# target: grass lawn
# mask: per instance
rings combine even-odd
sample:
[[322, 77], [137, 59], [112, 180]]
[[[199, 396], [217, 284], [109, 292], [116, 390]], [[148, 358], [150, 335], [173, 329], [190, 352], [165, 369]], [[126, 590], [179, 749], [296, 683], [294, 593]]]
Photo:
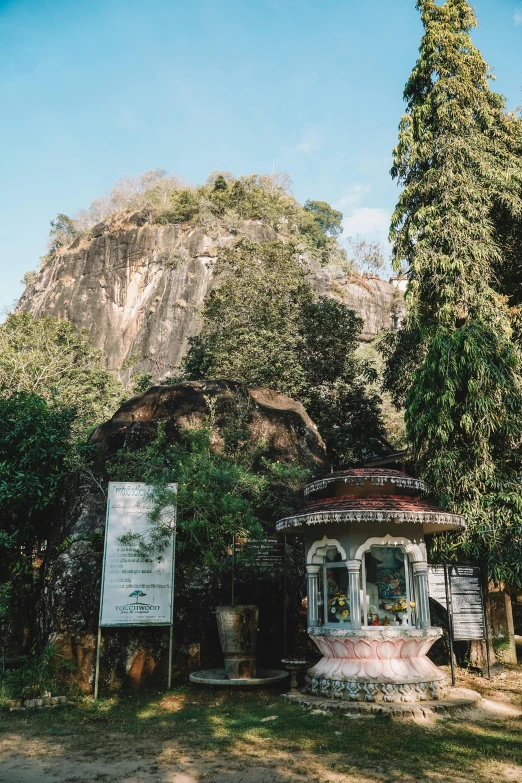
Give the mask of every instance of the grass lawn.
[[167, 693], [138, 693], [94, 702], [87, 698], [65, 707], [28, 713], [0, 711], [0, 782], [7, 783], [77, 783], [96, 781], [131, 783], [193, 783], [204, 780], [213, 783], [283, 783], [301, 781], [372, 783], [379, 781], [437, 781], [441, 783], [522, 781], [522, 671], [514, 666], [491, 683], [464, 675], [459, 684], [481, 690], [485, 698], [485, 708], [455, 718], [429, 722], [400, 721], [373, 717], [345, 717], [311, 713], [285, 702], [276, 691], [232, 693], [184, 686]]

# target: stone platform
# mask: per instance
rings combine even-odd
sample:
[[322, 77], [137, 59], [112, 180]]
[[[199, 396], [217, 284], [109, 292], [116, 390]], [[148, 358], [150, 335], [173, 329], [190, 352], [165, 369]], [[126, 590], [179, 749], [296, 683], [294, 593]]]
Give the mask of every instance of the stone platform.
[[226, 671], [223, 667], [222, 669], [213, 669], [194, 672], [189, 675], [189, 680], [194, 683], [202, 685], [224, 687], [238, 688], [261, 687], [280, 684], [288, 678], [288, 672], [282, 670], [258, 669], [256, 678], [246, 678], [230, 679]]
[[385, 703], [379, 702], [345, 701], [326, 699], [295, 691], [283, 695], [283, 698], [294, 704], [312, 710], [334, 714], [341, 714], [357, 716], [375, 715], [388, 716], [394, 718], [409, 718], [414, 717], [423, 718], [448, 716], [478, 706], [482, 699], [481, 695], [475, 691], [463, 688], [452, 688], [446, 698], [434, 700], [425, 700], [421, 702], [403, 703]]

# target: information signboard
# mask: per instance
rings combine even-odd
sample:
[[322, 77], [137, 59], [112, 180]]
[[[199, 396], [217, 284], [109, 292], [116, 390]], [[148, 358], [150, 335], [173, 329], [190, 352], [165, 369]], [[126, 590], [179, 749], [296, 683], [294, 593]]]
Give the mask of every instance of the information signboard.
[[449, 565], [448, 570], [452, 616], [453, 640], [484, 640], [486, 636], [484, 620], [484, 611], [481, 572], [479, 567], [456, 565]]
[[447, 564], [443, 566], [428, 566], [428, 584], [429, 596], [447, 610], [449, 626], [450, 660], [452, 675], [452, 684], [455, 685], [455, 675], [453, 649], [453, 641], [485, 641], [488, 671], [488, 675], [491, 680], [489, 644], [484, 608], [482, 585], [482, 576], [480, 567], [468, 565], [451, 565]]
[[[149, 515], [154, 505], [153, 488], [141, 482], [109, 482], [99, 626], [103, 627], [112, 626], [133, 626], [140, 625], [168, 626], [172, 625], [173, 607], [175, 508], [164, 509], [164, 519], [172, 528], [172, 537], [158, 560], [146, 560], [136, 552], [136, 545], [123, 543], [121, 537], [129, 533], [147, 536], [150, 526]], [[178, 485], [172, 484], [169, 488], [176, 492]]]

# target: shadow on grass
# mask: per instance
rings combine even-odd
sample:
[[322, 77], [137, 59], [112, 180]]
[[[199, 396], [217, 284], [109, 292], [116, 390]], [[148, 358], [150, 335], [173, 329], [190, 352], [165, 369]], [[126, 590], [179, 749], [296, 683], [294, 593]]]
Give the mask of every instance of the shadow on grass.
[[[141, 693], [103, 700], [95, 704], [88, 699], [60, 710], [49, 710], [32, 714], [8, 713], [1, 722], [0, 730], [35, 734], [49, 742], [58, 741], [64, 753], [99, 753], [104, 747], [111, 760], [127, 757], [129, 752], [139, 753], [151, 763], [174, 763], [181, 753], [196, 760], [201, 758], [226, 759], [228, 764], [245, 759], [258, 764], [273, 754], [285, 754], [289, 765], [310, 753], [321, 768], [364, 775], [369, 779], [371, 770], [380, 767], [403, 775], [402, 779], [418, 781], [433, 775], [445, 775], [441, 780], [492, 780], [486, 776], [486, 768], [493, 759], [497, 764], [522, 765], [522, 721], [490, 720], [446, 719], [432, 726], [378, 717], [351, 717], [314, 714], [286, 702], [274, 691], [236, 693], [185, 686], [168, 693]], [[282, 760], [277, 780], [295, 780], [296, 767], [288, 766], [288, 777]]]

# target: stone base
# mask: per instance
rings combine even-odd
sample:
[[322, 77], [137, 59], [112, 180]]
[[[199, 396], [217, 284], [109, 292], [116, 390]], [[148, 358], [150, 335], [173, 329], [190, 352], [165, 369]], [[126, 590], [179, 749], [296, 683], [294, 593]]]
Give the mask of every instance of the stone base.
[[347, 701], [387, 703], [410, 703], [442, 699], [446, 698], [450, 690], [449, 680], [445, 676], [437, 680], [410, 682], [381, 682], [358, 680], [350, 681], [316, 677], [310, 675], [306, 677], [303, 692], [312, 696], [329, 699], [333, 701]]
[[429, 700], [413, 703], [394, 703], [350, 701], [341, 701], [313, 696], [305, 693], [295, 692], [284, 694], [283, 698], [294, 704], [312, 710], [316, 710], [332, 714], [341, 714], [358, 716], [373, 715], [389, 716], [391, 718], [419, 718], [442, 717], [450, 715], [478, 706], [482, 698], [478, 692], [462, 688], [451, 688], [445, 699]]
[[268, 670], [258, 669], [256, 678], [246, 678], [230, 679], [225, 669], [211, 669], [191, 673], [189, 677], [189, 681], [202, 685], [238, 688], [261, 687], [280, 684], [288, 678], [288, 672], [281, 670]]
[[249, 679], [256, 678], [257, 672], [256, 657], [254, 656], [247, 657], [243, 656], [230, 656], [225, 657], [225, 670], [229, 679]]

